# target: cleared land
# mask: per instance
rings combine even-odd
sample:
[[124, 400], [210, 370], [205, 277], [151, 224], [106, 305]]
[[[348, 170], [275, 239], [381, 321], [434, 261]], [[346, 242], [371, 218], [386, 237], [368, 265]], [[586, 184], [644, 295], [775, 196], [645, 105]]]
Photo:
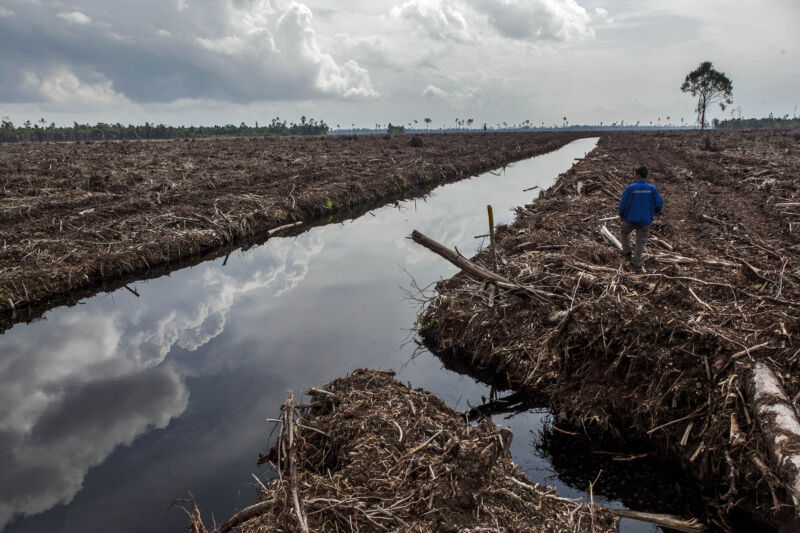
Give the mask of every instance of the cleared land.
[[56, 304], [70, 303], [97, 290], [115, 288], [134, 278], [152, 275], [268, 238], [268, 231], [293, 222], [320, 222], [353, 209], [374, 207], [388, 200], [418, 195], [442, 183], [467, 177], [524, 158], [548, 152], [588, 133], [541, 133], [426, 135], [412, 144], [410, 136], [351, 136], [267, 138], [229, 140], [74, 143], [0, 144], [0, 331], [16, 321], [32, 318]]
[[[555, 410], [617, 439], [645, 439], [663, 454], [679, 461], [707, 490], [708, 522], [725, 530], [745, 514], [792, 529], [798, 524], [792, 482], [799, 472], [792, 461], [776, 461], [775, 445], [790, 455], [800, 451], [800, 439], [775, 428], [782, 423], [780, 411], [763, 414], [756, 376], [767, 366], [778, 383], [766, 396], [775, 402], [778, 384], [785, 390], [784, 412], [796, 414], [800, 387], [800, 134], [784, 132], [708, 134], [690, 133], [619, 134], [603, 136], [596, 150], [565, 174], [535, 202], [519, 209], [516, 222], [497, 233], [498, 273], [513, 284], [492, 299], [485, 280], [463, 272], [437, 286], [437, 294], [429, 303], [423, 334], [434, 349], [476, 371], [490, 372], [513, 388], [549, 398]], [[618, 236], [617, 205], [623, 189], [632, 179], [632, 168], [646, 164], [665, 201], [664, 213], [654, 223], [645, 254], [645, 272], [633, 270], [599, 230], [605, 225]], [[491, 270], [490, 256], [485, 250], [472, 261]]]

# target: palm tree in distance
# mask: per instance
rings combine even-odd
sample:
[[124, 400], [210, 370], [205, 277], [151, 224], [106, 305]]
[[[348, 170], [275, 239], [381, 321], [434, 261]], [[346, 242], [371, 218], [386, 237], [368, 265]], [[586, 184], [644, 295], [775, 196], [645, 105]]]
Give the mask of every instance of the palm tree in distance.
[[423, 119], [426, 124], [426, 131], [430, 130], [429, 129], [429, 126], [432, 121], [432, 119], [427, 117]]

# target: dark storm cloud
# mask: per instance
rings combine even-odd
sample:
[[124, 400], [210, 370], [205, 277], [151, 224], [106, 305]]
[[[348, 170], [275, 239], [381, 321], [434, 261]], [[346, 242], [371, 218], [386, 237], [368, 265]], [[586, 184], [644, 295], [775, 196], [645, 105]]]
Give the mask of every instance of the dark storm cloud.
[[77, 435], [87, 442], [92, 442], [121, 423], [128, 425], [136, 418], [162, 427], [170, 419], [163, 417], [169, 408], [165, 409], [164, 400], [181, 397], [182, 384], [175, 373], [162, 366], [137, 374], [86, 384], [77, 383], [63, 391], [62, 402], [50, 406], [37, 421], [30, 434], [30, 445], [46, 448], [51, 442], [72, 438]]
[[325, 97], [366, 97], [374, 95], [367, 72], [352, 62], [338, 64], [318, 47], [312, 25], [313, 15], [305, 6], [293, 4], [281, 9], [268, 2], [249, 0], [222, 2], [198, 2], [187, 0], [180, 2], [141, 2], [109, 5], [92, 1], [77, 2], [63, 10], [55, 4], [14, 3], [12, 15], [0, 17], [0, 46], [4, 51], [0, 64], [0, 89], [6, 102], [28, 102], [54, 99], [46, 89], [65, 76], [90, 88], [104, 85], [134, 102], [168, 102], [183, 98], [200, 98], [239, 102], [271, 99]]
[[188, 402], [188, 392], [175, 371], [168, 367], [157, 367], [140, 373], [86, 384], [75, 380], [59, 387], [64, 400], [50, 406], [38, 420], [28, 436], [15, 431], [0, 432], [0, 510], [0, 530], [16, 513], [31, 514], [43, 511], [58, 503], [66, 503], [78, 492], [89, 467], [99, 463], [119, 444], [132, 442], [135, 437], [151, 427], [163, 428], [175, 417], [184, 411]]

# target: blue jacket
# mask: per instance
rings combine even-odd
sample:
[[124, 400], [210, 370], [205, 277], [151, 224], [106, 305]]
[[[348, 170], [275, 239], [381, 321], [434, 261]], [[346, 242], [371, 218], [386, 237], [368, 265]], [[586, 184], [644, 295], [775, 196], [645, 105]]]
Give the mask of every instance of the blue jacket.
[[652, 224], [654, 215], [660, 213], [663, 205], [663, 202], [656, 187], [644, 180], [639, 180], [626, 188], [621, 198], [619, 206], [619, 216], [629, 223], [639, 226], [647, 226]]

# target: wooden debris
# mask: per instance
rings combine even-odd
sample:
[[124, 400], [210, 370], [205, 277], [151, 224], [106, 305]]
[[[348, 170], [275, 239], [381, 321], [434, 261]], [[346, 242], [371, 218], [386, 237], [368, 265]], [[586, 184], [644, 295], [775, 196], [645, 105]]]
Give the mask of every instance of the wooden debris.
[[[509, 451], [512, 435], [509, 429], [495, 426], [488, 417], [475, 424], [465, 423], [465, 416], [447, 407], [440, 399], [397, 382], [388, 372], [360, 369], [347, 378], [338, 379], [320, 389], [310, 389], [313, 401], [303, 408], [298, 408], [291, 393], [282, 408], [280, 434], [266, 458], [282, 474], [259, 489], [261, 501], [226, 520], [214, 533], [277, 531], [384, 531], [481, 531], [486, 529], [513, 531], [566, 531], [578, 533], [617, 533], [619, 519], [616, 511], [559, 497], [555, 489], [530, 482], [513, 464]], [[192, 523], [203, 525], [195, 506]], [[194, 533], [205, 533], [205, 528], [196, 528]], [[298, 471], [291, 474], [293, 462]], [[308, 426], [322, 431], [307, 431]]]
[[[459, 364], [502, 375], [512, 389], [546, 396], [554, 407], [599, 432], [627, 438], [646, 438], [656, 451], [678, 458], [715, 498], [708, 511], [724, 528], [734, 507], [768, 522], [795, 504], [783, 486], [786, 476], [763, 435], [750, 393], [741, 391], [754, 364], [763, 363], [775, 372], [793, 409], [792, 399], [800, 396], [800, 235], [778, 203], [799, 202], [795, 169], [800, 163], [800, 153], [784, 154], [775, 144], [796, 142], [788, 132], [716, 136], [721, 152], [694, 150], [687, 145], [691, 134], [604, 136], [595, 151], [541, 194], [536, 203], [517, 210], [517, 222], [496, 234], [497, 254], [505, 259], [498, 272], [507, 282], [555, 295], [538, 299], [535, 305], [521, 298], [504, 299], [501, 312], [472, 297], [481, 281], [466, 271], [440, 283], [423, 316], [432, 326], [421, 333], [431, 348]], [[645, 273], [628, 268], [607, 227], [599, 240], [591, 225], [615, 208], [617, 199], [590, 193], [586, 184], [580, 197], [574, 196], [578, 181], [601, 175], [608, 191], [622, 191], [630, 168], [655, 158], [660, 168], [654, 180], [666, 202], [651, 228], [656, 237], [644, 250]], [[767, 189], [742, 177], [767, 166], [773, 182]], [[488, 255], [482, 251], [471, 262], [486, 265]], [[562, 246], [538, 251], [539, 246]], [[775, 469], [771, 479], [763, 474]]]

